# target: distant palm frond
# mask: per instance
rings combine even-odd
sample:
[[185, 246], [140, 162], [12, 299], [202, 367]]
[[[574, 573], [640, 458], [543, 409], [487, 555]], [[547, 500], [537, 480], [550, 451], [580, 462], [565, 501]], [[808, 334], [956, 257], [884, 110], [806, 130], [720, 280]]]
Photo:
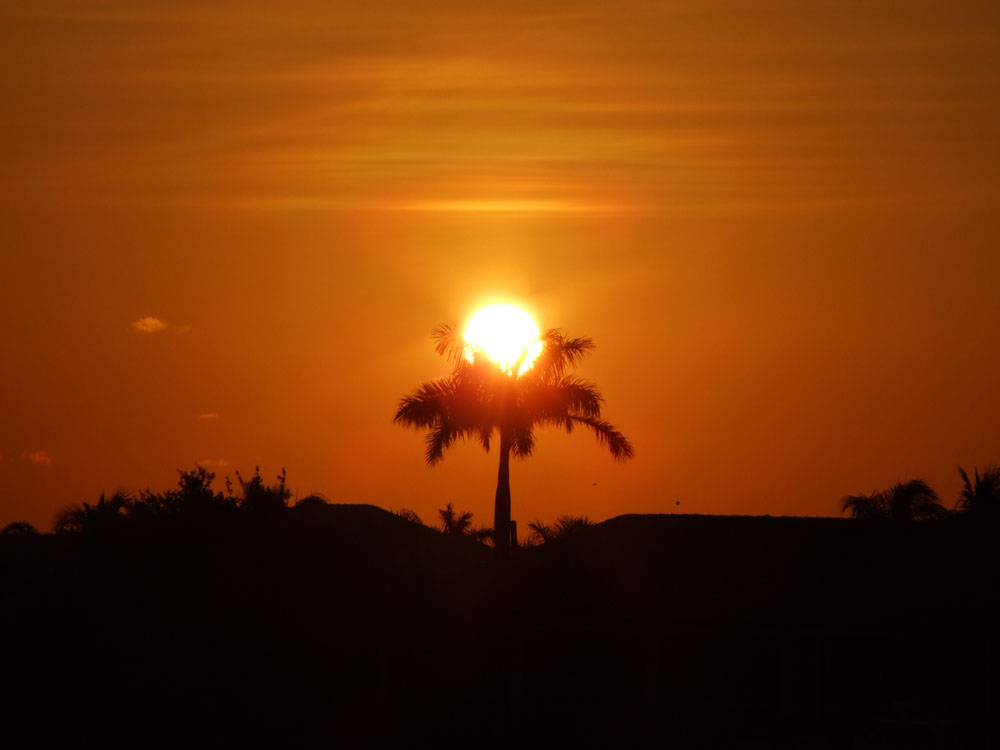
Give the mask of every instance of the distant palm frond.
[[95, 505], [85, 502], [65, 507], [57, 512], [53, 529], [58, 533], [98, 533], [115, 530], [122, 526], [134, 504], [133, 496], [125, 490], [118, 490], [109, 496], [102, 493]]
[[906, 482], [899, 482], [886, 490], [845, 497], [842, 502], [842, 512], [849, 512], [854, 518], [865, 519], [879, 519], [901, 521], [938, 519], [949, 513], [940, 503], [937, 493], [923, 480], [911, 480]]
[[842, 514], [846, 512], [855, 518], [863, 519], [878, 518], [886, 518], [888, 514], [883, 493], [878, 491], [868, 494], [863, 494], [847, 496], [842, 501]]
[[530, 539], [536, 544], [545, 544], [553, 540], [568, 537], [593, 524], [587, 516], [562, 515], [550, 526], [538, 520], [527, 524], [532, 533]]
[[974, 481], [971, 481], [965, 470], [959, 465], [958, 470], [963, 482], [963, 486], [956, 507], [956, 511], [981, 516], [1000, 516], [1000, 466], [988, 464], [981, 473], [978, 469], [974, 469]]
[[393, 511], [394, 515], [402, 519], [419, 525], [423, 525], [422, 520], [416, 512], [407, 508], [401, 508], [397, 511]]
[[533, 533], [533, 537], [537, 538], [541, 543], [545, 543], [556, 537], [555, 534], [551, 526], [544, 523], [537, 519], [533, 522], [527, 524]]
[[561, 537], [575, 533], [593, 524], [587, 516], [579, 516], [563, 515], [558, 518], [555, 524], [557, 532], [557, 536]]

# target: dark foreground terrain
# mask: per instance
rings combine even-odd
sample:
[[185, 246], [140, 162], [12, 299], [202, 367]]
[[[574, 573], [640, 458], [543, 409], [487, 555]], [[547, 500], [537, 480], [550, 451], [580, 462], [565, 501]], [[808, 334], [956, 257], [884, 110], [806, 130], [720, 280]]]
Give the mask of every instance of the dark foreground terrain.
[[496, 563], [491, 550], [464, 538], [445, 536], [370, 506], [330, 505], [217, 528], [0, 538], [2, 613], [0, 745], [49, 747], [187, 745], [315, 746], [435, 745], [741, 747], [992, 747], [998, 742], [998, 550], [995, 530], [960, 518], [905, 524], [826, 519], [680, 516], [623, 516]]

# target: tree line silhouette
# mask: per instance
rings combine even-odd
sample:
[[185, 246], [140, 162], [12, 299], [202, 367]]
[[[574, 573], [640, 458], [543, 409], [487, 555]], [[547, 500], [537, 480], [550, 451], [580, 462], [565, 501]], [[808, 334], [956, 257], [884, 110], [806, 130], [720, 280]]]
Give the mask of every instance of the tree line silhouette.
[[[312, 509], [329, 503], [322, 494], [312, 493], [291, 504], [292, 495], [284, 468], [272, 484], [265, 483], [258, 466], [248, 480], [236, 471], [236, 483], [226, 476], [224, 492], [213, 489], [216, 474], [200, 466], [190, 471], [179, 470], [178, 486], [160, 493], [147, 488], [136, 495], [123, 489], [106, 496], [103, 492], [95, 503], [83, 502], [65, 507], [57, 513], [53, 528], [54, 533], [104, 533], [140, 528], [193, 528], [219, 526], [242, 519], [266, 519], [287, 510], [306, 515]], [[954, 515], [994, 520], [1000, 518], [1000, 465], [989, 464], [982, 469], [974, 468], [971, 476], [962, 466], [957, 467], [963, 486], [952, 509], [947, 508], [937, 493], [926, 481], [918, 479], [899, 482], [886, 489], [843, 497], [841, 513], [862, 520], [911, 521], [943, 519]], [[533, 547], [574, 534], [593, 524], [586, 516], [563, 515], [550, 524], [537, 519], [527, 524], [530, 534], [516, 546]], [[463, 536], [483, 544], [493, 545], [494, 529], [486, 525], [474, 526], [472, 512], [457, 510], [449, 503], [439, 511], [438, 530], [446, 535]], [[12, 521], [0, 529], [0, 535], [21, 536], [41, 533], [28, 521]], [[397, 517], [424, 526], [419, 515], [409, 508], [393, 511]]]
[[954, 508], [950, 510], [943, 505], [937, 493], [927, 482], [919, 479], [896, 483], [887, 489], [864, 494], [846, 496], [842, 501], [842, 513], [848, 513], [854, 518], [902, 521], [942, 519], [955, 513], [979, 517], [997, 517], [1000, 512], [1000, 466], [989, 464], [981, 472], [975, 468], [973, 480], [961, 466], [957, 468], [964, 484]]
[[[996, 514], [997, 471], [991, 467], [964, 472], [962, 494], [949, 512], [925, 482], [908, 482], [865, 496], [881, 515], [847, 519], [679, 515], [626, 515], [597, 524], [580, 515], [526, 523], [522, 548], [501, 565], [490, 564], [489, 533], [460, 502], [446, 504], [426, 526], [414, 511], [332, 503], [319, 494], [295, 500], [284, 477], [236, 476], [225, 483], [198, 466], [166, 491], [118, 492], [62, 509], [55, 534], [25, 540], [35, 529], [22, 522], [8, 525], [0, 545], [0, 583], [10, 613], [0, 715], [16, 738], [38, 738], [32, 746], [75, 746], [81, 737], [102, 731], [111, 705], [119, 731], [130, 738], [172, 721], [189, 738], [206, 729], [252, 742], [265, 722], [274, 745], [353, 744], [345, 733], [395, 732], [390, 746], [419, 745], [414, 736], [443, 705], [462, 738], [491, 725], [497, 737], [517, 739], [565, 725], [605, 746], [645, 746], [647, 734], [671, 746], [732, 747], [754, 732], [761, 746], [919, 746], [901, 733], [937, 732], [946, 739], [923, 746], [973, 746], [992, 724], [997, 605], [993, 524], [966, 521]], [[51, 648], [72, 638], [75, 648]], [[791, 743], [801, 733], [816, 742]]]
[[[194, 530], [225, 526], [244, 520], [266, 521], [285, 511], [307, 516], [315, 509], [330, 504], [326, 497], [318, 493], [309, 494], [293, 503], [284, 467], [271, 485], [266, 483], [257, 466], [251, 478], [245, 480], [238, 470], [235, 483], [227, 476], [224, 481], [225, 492], [212, 489], [217, 475], [197, 465], [192, 471], [178, 470], [179, 478], [176, 487], [159, 493], [146, 489], [134, 494], [122, 488], [107, 496], [103, 491], [95, 503], [83, 502], [66, 506], [57, 512], [53, 526], [55, 534], [105, 534], [133, 530], [167, 529]], [[467, 537], [481, 544], [492, 545], [494, 537], [493, 527], [472, 524], [472, 511], [456, 510], [453, 503], [438, 511], [439, 521], [437, 528], [444, 535]], [[519, 546], [532, 547], [570, 534], [592, 524], [586, 516], [563, 515], [552, 524], [545, 524], [538, 520], [528, 525], [532, 532]], [[1, 535], [22, 536], [39, 534], [38, 528], [26, 521], [12, 521], [0, 530]], [[423, 526], [423, 521], [414, 510], [402, 508], [391, 512], [400, 519]]]

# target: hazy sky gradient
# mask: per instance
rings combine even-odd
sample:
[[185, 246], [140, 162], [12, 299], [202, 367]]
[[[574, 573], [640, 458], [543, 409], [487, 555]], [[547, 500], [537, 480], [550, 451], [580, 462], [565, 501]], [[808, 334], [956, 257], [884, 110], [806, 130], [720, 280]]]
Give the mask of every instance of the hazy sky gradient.
[[121, 487], [162, 489], [198, 460], [223, 474], [288, 471], [291, 486], [342, 501], [413, 507], [428, 522], [447, 501], [490, 520], [496, 461], [473, 445], [458, 448], [433, 471], [422, 465], [422, 437], [390, 424], [397, 399], [419, 381], [447, 373], [428, 336], [432, 327], [497, 299], [520, 301], [545, 325], [596, 338], [598, 351], [580, 372], [603, 386], [609, 416], [637, 445], [636, 461], [616, 466], [583, 434], [541, 436], [535, 458], [512, 468], [513, 517], [521, 521], [579, 512], [600, 519], [626, 512], [836, 514], [840, 497], [916, 476], [929, 479], [951, 503], [959, 485], [954, 467], [1000, 460], [998, 186], [1000, 173], [1000, 7], [990, 2], [719, 2], [476, 4], [274, 3], [6, 3], [0, 13], [0, 283], [4, 358], [0, 382], [0, 523], [22, 517], [47, 528], [57, 507]]

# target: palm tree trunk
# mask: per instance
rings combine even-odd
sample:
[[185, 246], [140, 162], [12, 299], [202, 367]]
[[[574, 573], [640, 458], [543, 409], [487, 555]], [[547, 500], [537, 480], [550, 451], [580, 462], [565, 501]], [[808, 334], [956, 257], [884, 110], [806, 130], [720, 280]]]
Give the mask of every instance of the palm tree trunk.
[[494, 545], [497, 557], [505, 557], [509, 555], [510, 547], [510, 520], [511, 508], [509, 474], [509, 463], [511, 448], [511, 440], [501, 433], [500, 457], [497, 486], [495, 500]]

